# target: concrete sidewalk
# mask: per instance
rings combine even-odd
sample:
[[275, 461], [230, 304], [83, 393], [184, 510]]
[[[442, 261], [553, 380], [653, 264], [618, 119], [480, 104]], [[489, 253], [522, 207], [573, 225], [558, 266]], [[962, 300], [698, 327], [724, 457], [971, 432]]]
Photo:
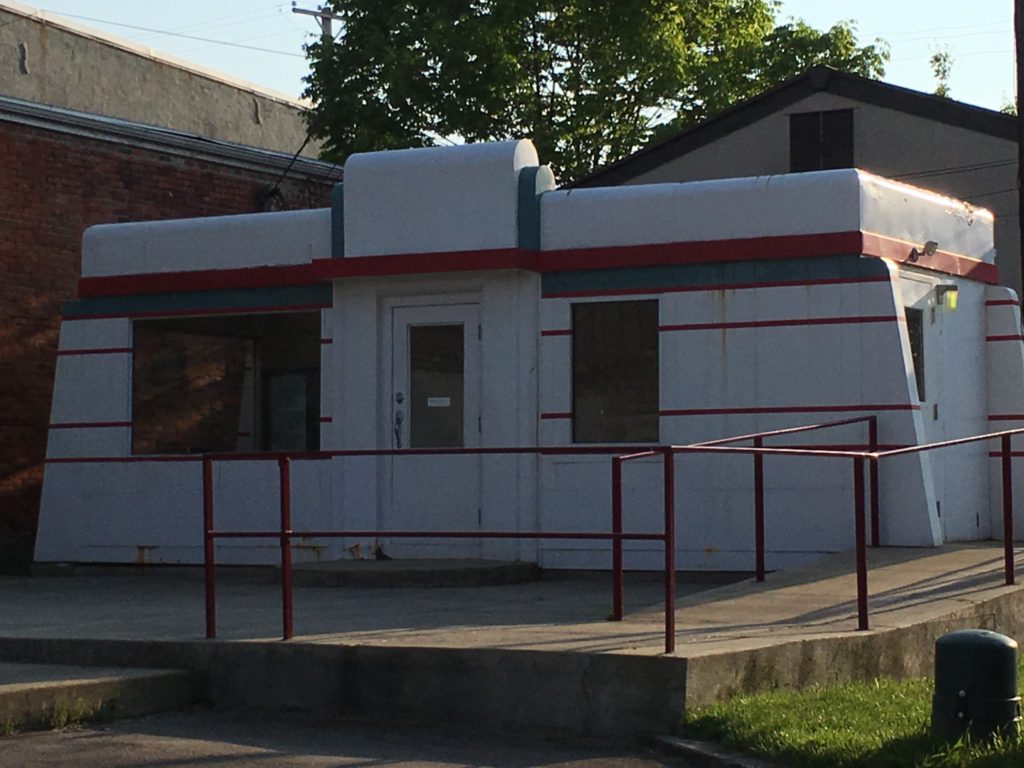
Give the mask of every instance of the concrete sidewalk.
[[5, 733], [36, 728], [59, 727], [83, 721], [130, 717], [188, 706], [202, 699], [204, 691], [202, 680], [193, 672], [177, 670], [82, 667], [51, 664], [0, 662], [0, 729]]
[[839, 554], [805, 567], [770, 575], [764, 584], [747, 581], [720, 587], [683, 582], [677, 608], [677, 653], [664, 656], [660, 583], [648, 574], [627, 577], [625, 622], [608, 622], [611, 577], [559, 577], [524, 584], [450, 589], [295, 588], [295, 641], [280, 643], [280, 595], [275, 585], [228, 577], [218, 580], [219, 643], [203, 642], [203, 586], [197, 578], [151, 575], [0, 580], [0, 658], [198, 669], [211, 676], [211, 696], [224, 703], [270, 706], [323, 706], [337, 710], [414, 718], [453, 716], [500, 725], [551, 725], [574, 732], [669, 730], [684, 708], [742, 691], [889, 675], [927, 675], [935, 637], [953, 628], [982, 625], [1018, 637], [1024, 630], [1022, 589], [1003, 586], [1001, 548], [991, 544], [927, 549], [887, 549], [870, 551], [871, 632], [857, 632], [852, 554]]

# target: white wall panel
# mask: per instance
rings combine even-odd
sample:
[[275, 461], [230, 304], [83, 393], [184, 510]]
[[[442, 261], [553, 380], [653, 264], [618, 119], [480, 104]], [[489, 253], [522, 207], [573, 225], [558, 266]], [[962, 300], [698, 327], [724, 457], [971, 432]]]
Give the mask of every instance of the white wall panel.
[[217, 269], [236, 269], [262, 266], [303, 264], [319, 258], [330, 258], [330, 209], [318, 209], [122, 224], [96, 225], [86, 230], [83, 237], [82, 276], [87, 277], [146, 274]]
[[132, 345], [132, 337], [131, 320], [127, 318], [108, 318], [110, 319], [80, 320], [64, 320], [61, 324], [61, 328], [58, 348], [60, 351], [101, 349], [108, 348], [121, 348], [130, 349]]
[[53, 399], [51, 409], [51, 423], [108, 422], [127, 422], [131, 420], [131, 381], [132, 355], [128, 352], [115, 352], [103, 354], [58, 356]]

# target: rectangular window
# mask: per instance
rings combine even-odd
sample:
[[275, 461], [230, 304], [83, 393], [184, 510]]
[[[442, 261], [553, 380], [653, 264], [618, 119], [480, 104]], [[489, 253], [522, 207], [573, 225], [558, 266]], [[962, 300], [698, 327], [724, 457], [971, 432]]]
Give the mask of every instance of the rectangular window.
[[790, 172], [801, 172], [854, 167], [854, 126], [852, 109], [790, 114]]
[[922, 309], [905, 308], [905, 313], [912, 360], [916, 382], [918, 397], [919, 401], [925, 401], [925, 386], [924, 331], [924, 313]]
[[284, 370], [265, 373], [263, 394], [265, 409], [263, 424], [263, 449], [270, 451], [295, 451], [318, 450], [315, 438], [319, 430], [317, 405], [319, 398], [319, 371]]
[[609, 302], [575, 304], [572, 308], [572, 360], [573, 436], [574, 442], [657, 442], [659, 434], [659, 387], [658, 302], [654, 300]]
[[244, 315], [135, 321], [132, 385], [132, 449], [134, 454], [174, 454], [265, 450], [315, 450], [319, 448], [319, 410], [320, 330], [318, 313], [285, 313], [270, 315]]
[[409, 374], [410, 448], [445, 447], [460, 448], [464, 443], [464, 385], [465, 373], [464, 328], [462, 324], [444, 325], [417, 325], [409, 327]]

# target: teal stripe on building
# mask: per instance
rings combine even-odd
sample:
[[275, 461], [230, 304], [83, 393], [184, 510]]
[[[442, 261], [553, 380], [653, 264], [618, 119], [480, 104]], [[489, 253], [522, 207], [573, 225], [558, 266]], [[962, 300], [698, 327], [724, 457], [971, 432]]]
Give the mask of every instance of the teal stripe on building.
[[219, 291], [204, 291], [89, 298], [66, 303], [62, 312], [64, 319], [87, 319], [91, 317], [143, 315], [178, 315], [192, 312], [199, 314], [214, 312], [247, 311], [270, 311], [283, 308], [319, 308], [330, 306], [332, 301], [332, 284], [325, 283], [307, 286], [289, 286]]
[[647, 289], [654, 291], [661, 289], [757, 283], [796, 282], [841, 279], [853, 279], [888, 276], [886, 264], [878, 259], [861, 257], [857, 255], [833, 256], [708, 264], [668, 265], [651, 267], [552, 272], [542, 275], [542, 294], [552, 294], [602, 291], [631, 291]]

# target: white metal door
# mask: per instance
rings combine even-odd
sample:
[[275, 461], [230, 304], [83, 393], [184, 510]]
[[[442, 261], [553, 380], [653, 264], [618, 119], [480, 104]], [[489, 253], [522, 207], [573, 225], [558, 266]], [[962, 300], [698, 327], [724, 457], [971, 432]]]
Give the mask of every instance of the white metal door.
[[[391, 311], [391, 389], [389, 395], [389, 428], [391, 447], [405, 449], [455, 449], [479, 447], [480, 423], [480, 398], [479, 307], [476, 303], [421, 306], [394, 306]], [[389, 463], [389, 493], [385, 501], [383, 528], [391, 530], [479, 530], [480, 518], [480, 456], [475, 454], [395, 456]], [[381, 542], [386, 554], [393, 557], [476, 557], [481, 552], [478, 539], [394, 538]]]

